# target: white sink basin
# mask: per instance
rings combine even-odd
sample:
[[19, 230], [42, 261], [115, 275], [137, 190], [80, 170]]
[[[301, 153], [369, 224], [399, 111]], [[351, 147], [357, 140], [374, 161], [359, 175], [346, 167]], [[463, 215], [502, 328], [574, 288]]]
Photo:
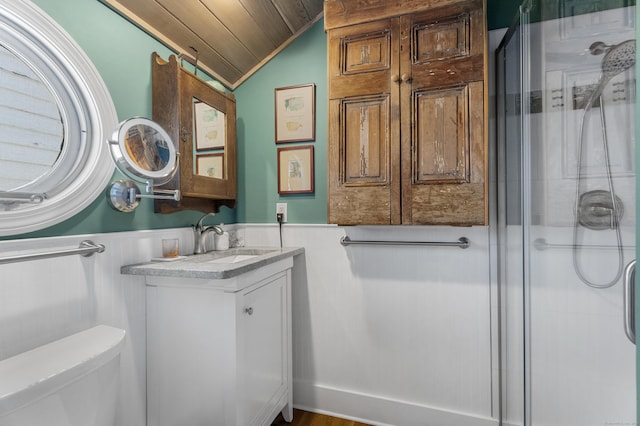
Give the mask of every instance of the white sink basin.
[[256, 257], [259, 255], [250, 255], [239, 254], [235, 255], [232, 255], [214, 259], [209, 261], [208, 263], [225, 264], [229, 264], [236, 263], [251, 259]]

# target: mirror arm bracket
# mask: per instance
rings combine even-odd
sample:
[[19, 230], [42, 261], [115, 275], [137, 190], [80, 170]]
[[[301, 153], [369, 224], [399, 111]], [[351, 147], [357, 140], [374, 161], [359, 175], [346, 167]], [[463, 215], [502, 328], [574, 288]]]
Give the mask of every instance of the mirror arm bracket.
[[[135, 182], [131, 180], [121, 180], [113, 182], [107, 192], [107, 196], [111, 206], [115, 209], [122, 212], [132, 212], [138, 205], [140, 199], [158, 199], [180, 201], [181, 197], [181, 190], [154, 189], [152, 185], [147, 184], [147, 191], [150, 194], [141, 194]], [[157, 195], [158, 193], [167, 195]]]
[[[136, 198], [145, 198], [158, 199], [169, 200], [180, 201], [181, 197], [180, 189], [160, 189], [154, 188], [153, 181], [149, 180], [146, 183], [146, 192], [150, 194], [137, 194]], [[168, 194], [166, 195], [155, 195], [157, 194]]]

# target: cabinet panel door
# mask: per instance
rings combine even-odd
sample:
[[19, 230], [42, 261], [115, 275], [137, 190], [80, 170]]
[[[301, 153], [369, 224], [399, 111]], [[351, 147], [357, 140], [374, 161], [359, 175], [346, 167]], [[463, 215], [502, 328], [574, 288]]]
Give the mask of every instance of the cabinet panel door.
[[389, 129], [389, 100], [387, 96], [371, 98], [354, 98], [341, 101], [340, 110], [342, 125], [340, 163], [344, 168], [343, 175], [343, 182], [344, 186], [372, 184], [389, 185], [389, 142], [390, 138]]
[[485, 225], [486, 215], [485, 154], [484, 134], [483, 99], [484, 86], [482, 82], [473, 82], [466, 85], [438, 91], [414, 91], [415, 127], [407, 150], [403, 151], [413, 160], [403, 171], [403, 224]]
[[329, 165], [329, 222], [345, 225], [364, 224], [390, 224], [399, 223], [400, 219], [399, 192], [400, 188], [398, 159], [399, 155], [398, 138], [393, 136], [392, 129], [398, 127], [397, 123], [391, 123], [389, 119], [391, 112], [389, 97], [385, 95], [376, 97], [352, 98], [329, 101], [330, 124]]
[[414, 142], [413, 151], [412, 177], [413, 183], [468, 183], [469, 142], [466, 117], [469, 116], [467, 86], [463, 85], [436, 91], [415, 91], [413, 101], [414, 117], [413, 138]]
[[399, 224], [401, 217], [400, 203], [399, 126], [399, 104], [398, 49], [399, 21], [394, 19], [333, 30], [329, 32], [329, 177], [328, 222], [346, 225], [365, 224]]
[[287, 384], [287, 367], [288, 357], [286, 352], [288, 347], [286, 308], [287, 300], [287, 285], [286, 275], [283, 275], [243, 296], [240, 305], [242, 312], [241, 327], [242, 331], [238, 335], [241, 340], [242, 374], [243, 379], [244, 401], [239, 404], [240, 416], [245, 418], [244, 424], [248, 426], [261, 424], [261, 420], [282, 396], [286, 390]]
[[411, 75], [411, 87], [416, 88], [432, 87], [432, 88], [452, 86], [466, 82], [481, 81], [485, 78], [485, 42], [484, 31], [485, 25], [482, 0], [472, 0], [459, 2], [451, 6], [436, 8], [423, 12], [401, 17], [401, 27], [406, 36], [402, 41], [404, 45], [400, 52], [402, 74]]
[[398, 55], [396, 38], [398, 33], [398, 23], [397, 19], [364, 24], [330, 31], [328, 35], [328, 51], [329, 95], [330, 99], [346, 98], [352, 96], [374, 95], [384, 93], [389, 94], [392, 87], [391, 76], [397, 74], [398, 68]]
[[485, 77], [485, 30], [483, 3], [478, 0], [473, 0], [401, 17], [401, 32], [410, 36], [401, 40], [401, 74], [408, 76], [401, 85], [402, 135], [402, 224], [461, 225], [484, 225], [487, 220], [486, 173]]

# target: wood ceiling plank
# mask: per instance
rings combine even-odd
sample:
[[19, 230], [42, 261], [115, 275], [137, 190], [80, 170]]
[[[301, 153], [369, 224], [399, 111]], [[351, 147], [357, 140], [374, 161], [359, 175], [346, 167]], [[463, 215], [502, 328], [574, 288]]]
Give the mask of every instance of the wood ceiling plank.
[[[199, 0], [208, 10], [214, 16], [228, 29], [232, 36], [239, 40], [247, 49], [251, 51], [256, 58], [262, 58], [277, 48], [278, 44], [272, 40], [269, 35], [264, 32], [258, 22], [249, 14], [240, 1], [236, 0]], [[285, 26], [284, 22], [280, 25]]]
[[[234, 87], [236, 81], [242, 77], [243, 73], [215, 50], [202, 41], [195, 40], [191, 32], [153, 0], [99, 0], [103, 3], [136, 25], [175, 52], [194, 55], [189, 46], [193, 46], [200, 52], [199, 65], [203, 70], [229, 87]], [[173, 28], [170, 35], [168, 29]], [[182, 31], [184, 35], [180, 34], [180, 28]]]
[[198, 50], [198, 66], [208, 74], [218, 79], [233, 90], [321, 17], [324, 0], [119, 0], [99, 0], [177, 53], [196, 56], [191, 47]]
[[[186, 2], [171, 0], [155, 0], [162, 6], [185, 26], [191, 32], [194, 39], [198, 38], [208, 45], [231, 63], [242, 72], [246, 72], [254, 66], [260, 60], [248, 50], [246, 46], [239, 42], [237, 38], [201, 3], [192, 1]], [[170, 36], [173, 28], [169, 27], [166, 31]]]
[[302, 0], [302, 2], [310, 19], [313, 19], [321, 13], [323, 12], [323, 0]]
[[271, 0], [271, 1], [280, 14], [292, 33], [295, 33], [313, 19], [313, 17], [308, 16], [304, 6], [300, 0]]
[[[270, 1], [266, 0], [238, 0], [263, 30], [278, 46], [294, 34], [287, 25], [278, 11]], [[316, 0], [321, 2], [324, 0]]]

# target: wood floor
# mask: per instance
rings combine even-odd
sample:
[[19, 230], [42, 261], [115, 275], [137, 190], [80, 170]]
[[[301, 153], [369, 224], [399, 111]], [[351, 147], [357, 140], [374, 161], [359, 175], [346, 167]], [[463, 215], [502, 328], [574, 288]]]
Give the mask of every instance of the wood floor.
[[342, 419], [320, 414], [294, 409], [293, 421], [290, 423], [285, 422], [281, 415], [276, 418], [272, 425], [273, 426], [349, 426], [372, 426], [370, 425], [350, 420]]

